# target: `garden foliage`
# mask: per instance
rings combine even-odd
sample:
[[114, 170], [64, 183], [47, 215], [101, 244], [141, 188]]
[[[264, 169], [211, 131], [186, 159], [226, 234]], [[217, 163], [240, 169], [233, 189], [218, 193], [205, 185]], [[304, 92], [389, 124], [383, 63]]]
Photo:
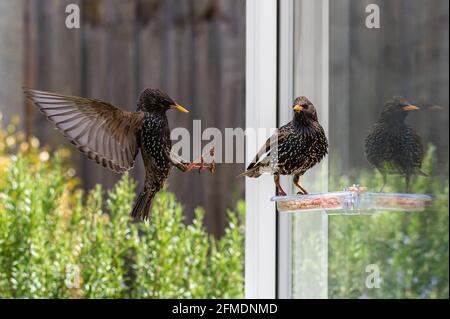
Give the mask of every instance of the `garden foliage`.
[[[418, 194], [430, 194], [433, 199], [423, 212], [387, 211], [361, 211], [359, 215], [342, 215], [330, 216], [328, 225], [329, 229], [328, 246], [329, 256], [328, 263], [329, 267], [328, 276], [329, 297], [334, 298], [449, 298], [449, 215], [448, 198], [449, 190], [448, 177], [443, 176], [437, 169], [435, 146], [429, 145], [421, 169], [430, 176], [415, 176], [412, 181], [412, 192]], [[381, 175], [372, 171], [359, 171], [358, 182], [372, 191], [378, 191], [383, 183]], [[398, 176], [390, 176], [384, 191], [391, 192], [403, 192], [405, 185], [404, 179]], [[332, 189], [341, 189], [347, 185], [351, 185], [352, 181], [347, 176], [331, 176]], [[377, 288], [370, 277], [374, 264], [380, 272]]]
[[[23, 134], [15, 131], [14, 122], [0, 132], [0, 298], [243, 298], [244, 238], [243, 220], [244, 203], [240, 200], [235, 212], [228, 212], [229, 223], [222, 238], [216, 239], [208, 234], [203, 225], [204, 211], [198, 208], [192, 223], [187, 225], [183, 219], [183, 206], [165, 189], [159, 193], [153, 205], [151, 219], [147, 222], [134, 222], [128, 217], [135, 194], [135, 183], [126, 173], [113, 189], [106, 191], [99, 186], [86, 194], [80, 188], [73, 169], [67, 166], [69, 150], [61, 149], [51, 153], [34, 138], [26, 142]], [[429, 146], [423, 168], [429, 177], [414, 177], [413, 192], [433, 195], [433, 200], [424, 212], [362, 212], [358, 215], [342, 215], [330, 216], [328, 222], [328, 296], [332, 298], [449, 298], [449, 241], [448, 180], [436, 171], [434, 148]], [[372, 171], [360, 171], [357, 182], [371, 190], [378, 190], [382, 182], [381, 175]], [[380, 271], [379, 288], [367, 287], [367, 265], [376, 265]], [[330, 176], [330, 189], [340, 189], [353, 183], [348, 176]], [[386, 191], [401, 191], [404, 187], [403, 179], [391, 176]], [[293, 251], [293, 265], [306, 263], [298, 251]], [[293, 292], [302, 286], [298, 284], [302, 279], [295, 275], [296, 266], [293, 271]], [[298, 233], [296, 239], [309, 240]]]
[[69, 151], [62, 149], [51, 154], [39, 146], [35, 137], [25, 143], [23, 134], [15, 132], [14, 124], [10, 124], [6, 129], [0, 131], [0, 297], [5, 298], [243, 298], [243, 202], [238, 203], [236, 212], [228, 212], [229, 223], [222, 238], [216, 239], [208, 234], [203, 225], [204, 212], [200, 208], [196, 210], [193, 222], [187, 226], [183, 221], [183, 206], [165, 189], [159, 193], [153, 205], [151, 219], [146, 222], [133, 222], [129, 216], [135, 193], [135, 183], [126, 173], [113, 189], [106, 192], [99, 186], [86, 194], [78, 187], [73, 169], [64, 165]]

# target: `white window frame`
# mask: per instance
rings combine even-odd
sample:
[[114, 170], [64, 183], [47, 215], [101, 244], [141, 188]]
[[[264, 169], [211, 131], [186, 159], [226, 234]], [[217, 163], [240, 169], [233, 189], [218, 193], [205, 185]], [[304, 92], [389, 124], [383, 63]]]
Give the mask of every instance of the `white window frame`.
[[[246, 17], [246, 128], [269, 128], [278, 127], [290, 121], [292, 114], [289, 107], [296, 93], [308, 96], [314, 101], [320, 115], [321, 123], [327, 134], [328, 130], [328, 0], [247, 0]], [[281, 216], [277, 214], [274, 204], [269, 199], [276, 194], [273, 180], [269, 175], [256, 179], [246, 178], [246, 221], [245, 294], [246, 298], [290, 298], [292, 285], [291, 278], [292, 251], [291, 216]], [[301, 40], [300, 52], [294, 52], [294, 19], [300, 19], [301, 29], [299, 36]], [[300, 90], [294, 87], [294, 72], [301, 72], [301, 80], [304, 84]], [[249, 163], [257, 150], [250, 146], [255, 143], [247, 143], [246, 158]], [[321, 232], [326, 237], [328, 228], [326, 215], [319, 214], [322, 224]], [[282, 185], [287, 189], [293, 191], [290, 178], [282, 178]], [[327, 176], [322, 170], [329, 171], [326, 158], [318, 169], [322, 172], [321, 176]], [[301, 6], [300, 17], [294, 17], [294, 1]], [[325, 277], [327, 272], [327, 260], [320, 261]], [[294, 64], [294, 54], [298, 54], [302, 57]], [[328, 183], [325, 177], [322, 191], [326, 191]], [[326, 298], [326, 294], [316, 297]]]
[[[275, 128], [277, 116], [276, 106], [277, 102], [277, 0], [246, 0], [246, 128]], [[245, 190], [246, 212], [245, 267], [245, 298], [275, 298], [276, 294], [276, 222], [275, 205], [268, 200], [276, 194], [273, 185], [273, 180], [266, 175], [258, 179], [246, 178]], [[257, 151], [254, 141], [247, 141], [246, 154], [247, 165]]]

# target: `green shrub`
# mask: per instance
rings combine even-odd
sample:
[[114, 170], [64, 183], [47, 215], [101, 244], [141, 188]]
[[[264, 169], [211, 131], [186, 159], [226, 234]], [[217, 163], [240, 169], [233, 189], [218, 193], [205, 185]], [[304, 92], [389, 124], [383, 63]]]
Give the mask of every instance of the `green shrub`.
[[[429, 145], [423, 164], [423, 169], [430, 177], [415, 176], [412, 181], [413, 193], [433, 195], [433, 201], [421, 212], [398, 212], [378, 211], [374, 214], [348, 215], [329, 216], [329, 263], [329, 298], [449, 298], [449, 237], [448, 178], [436, 171], [435, 147]], [[358, 175], [358, 182], [372, 191], [378, 191], [382, 184], [381, 174], [371, 171], [361, 171]], [[381, 280], [379, 288], [367, 288], [365, 282], [369, 274], [365, 267], [372, 264], [379, 266]], [[384, 191], [402, 192], [405, 186], [403, 178], [391, 176]], [[353, 183], [348, 177], [331, 176], [332, 189], [340, 189]]]
[[[134, 222], [128, 217], [135, 194], [135, 184], [127, 174], [105, 195], [101, 187], [97, 187], [85, 195], [77, 186], [73, 170], [63, 164], [63, 158], [68, 156], [66, 149], [58, 151], [51, 157], [45, 149], [40, 149], [36, 139], [26, 144], [23, 135], [14, 132], [14, 127], [8, 127], [7, 131], [0, 131], [0, 298], [238, 298], [243, 297], [243, 218], [244, 206], [242, 202], [238, 203], [237, 212], [228, 212], [229, 222], [223, 238], [215, 239], [206, 232], [203, 226], [204, 211], [197, 209], [193, 223], [186, 226], [183, 222], [182, 206], [168, 190], [161, 191], [156, 198], [152, 208], [152, 216], [149, 222]], [[75, 278], [79, 272], [79, 286]], [[9, 152], [17, 153], [10, 157]]]

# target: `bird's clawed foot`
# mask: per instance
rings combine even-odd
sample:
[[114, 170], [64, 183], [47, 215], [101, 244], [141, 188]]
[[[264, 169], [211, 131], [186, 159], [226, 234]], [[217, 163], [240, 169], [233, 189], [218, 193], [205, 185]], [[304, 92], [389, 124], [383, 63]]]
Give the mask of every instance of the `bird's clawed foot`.
[[280, 179], [278, 175], [275, 175], [274, 177], [274, 181], [276, 186], [278, 190], [278, 194], [281, 196], [286, 196], [287, 194], [282, 188], [280, 184]]
[[299, 191], [296, 193], [299, 195], [307, 195], [308, 193], [304, 188], [299, 185], [295, 185], [299, 188]]
[[299, 183], [299, 176], [294, 176], [294, 178], [293, 182], [295, 186], [299, 189], [299, 192], [297, 192], [297, 195], [307, 195], [308, 193]]
[[203, 154], [197, 159], [195, 160], [191, 163], [187, 165], [186, 172], [188, 172], [192, 170], [199, 170], [199, 174], [202, 170], [208, 170], [213, 174], [215, 171], [215, 162], [214, 158], [215, 150], [215, 146], [212, 146], [208, 153], [212, 158], [212, 162], [210, 163], [205, 163]]
[[380, 193], [384, 192], [384, 189], [387, 183], [387, 176], [384, 174], [382, 174], [382, 186], [380, 190], [379, 191]]

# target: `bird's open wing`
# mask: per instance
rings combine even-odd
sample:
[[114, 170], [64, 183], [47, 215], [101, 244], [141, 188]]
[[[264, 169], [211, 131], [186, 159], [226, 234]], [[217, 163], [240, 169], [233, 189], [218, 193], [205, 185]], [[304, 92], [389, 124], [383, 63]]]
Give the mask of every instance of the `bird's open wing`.
[[124, 111], [104, 101], [64, 95], [24, 88], [25, 96], [33, 102], [39, 109], [56, 127], [66, 137], [83, 153], [99, 164], [116, 172], [122, 173], [132, 167], [139, 148], [138, 142], [140, 129], [142, 125], [144, 116], [143, 112], [130, 112]]
[[281, 129], [270, 137], [260, 149], [252, 161], [247, 168], [247, 171], [258, 165], [262, 160], [268, 156], [273, 149], [274, 147], [278, 147], [278, 144], [282, 142], [289, 134], [289, 131], [283, 128], [281, 128]]

